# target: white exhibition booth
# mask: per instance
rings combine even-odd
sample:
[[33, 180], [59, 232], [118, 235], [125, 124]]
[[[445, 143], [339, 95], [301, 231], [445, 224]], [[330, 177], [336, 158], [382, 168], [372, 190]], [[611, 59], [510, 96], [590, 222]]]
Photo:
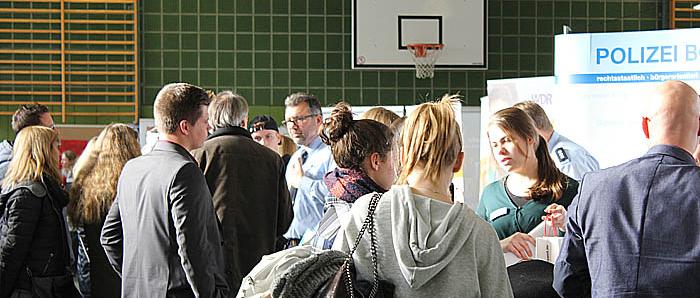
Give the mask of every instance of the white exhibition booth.
[[487, 81], [488, 97], [481, 100], [481, 110], [480, 189], [503, 176], [491, 154], [485, 130], [489, 116], [498, 110], [524, 100], [533, 100], [543, 107], [552, 121], [556, 131], [586, 148], [599, 161], [601, 168], [613, 166], [642, 155], [649, 148], [641, 130], [641, 118], [647, 107], [647, 94], [661, 82], [669, 80], [682, 80], [700, 91], [700, 29], [667, 30], [614, 33], [568, 34], [555, 36], [555, 77], [545, 77], [493, 80]]

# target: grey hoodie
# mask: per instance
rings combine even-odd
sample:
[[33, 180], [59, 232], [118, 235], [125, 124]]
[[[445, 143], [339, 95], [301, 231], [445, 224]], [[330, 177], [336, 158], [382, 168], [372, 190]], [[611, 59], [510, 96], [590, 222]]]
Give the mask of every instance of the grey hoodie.
[[0, 145], [0, 183], [1, 183], [8, 169], [12, 156], [12, 145], [6, 140], [4, 140]]
[[[495, 232], [491, 226], [476, 215], [471, 209], [460, 203], [450, 204], [413, 194], [407, 185], [395, 186], [381, 197], [375, 216], [378, 245], [379, 277], [395, 285], [395, 297], [513, 297], [503, 258], [503, 254]], [[351, 210], [352, 215], [341, 223], [341, 228], [333, 248], [349, 252], [349, 243], [353, 244], [367, 214], [368, 203], [373, 194], [368, 194], [357, 200]], [[370, 242], [369, 234], [365, 233], [359, 247], [353, 256], [360, 279], [372, 281], [372, 266], [369, 248]]]

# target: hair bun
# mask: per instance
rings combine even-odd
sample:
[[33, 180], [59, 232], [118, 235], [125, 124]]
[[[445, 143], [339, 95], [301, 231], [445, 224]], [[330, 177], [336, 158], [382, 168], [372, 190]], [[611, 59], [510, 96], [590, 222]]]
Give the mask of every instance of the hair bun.
[[324, 122], [323, 129], [321, 136], [325, 144], [329, 144], [337, 142], [345, 135], [353, 124], [353, 116], [349, 105], [344, 102], [339, 102], [331, 112], [330, 117]]

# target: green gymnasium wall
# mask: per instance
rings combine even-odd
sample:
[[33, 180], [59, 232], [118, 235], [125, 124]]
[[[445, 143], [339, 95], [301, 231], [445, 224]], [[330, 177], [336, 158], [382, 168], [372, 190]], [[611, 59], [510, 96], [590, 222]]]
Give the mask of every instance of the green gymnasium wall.
[[[215, 91], [231, 89], [245, 96], [251, 107], [251, 115], [270, 112], [279, 120], [283, 113], [283, 98], [292, 92], [305, 91], [317, 95], [324, 105], [331, 105], [341, 99], [356, 105], [390, 105], [409, 104], [437, 97], [447, 92], [464, 94], [466, 105], [478, 105], [480, 96], [485, 95], [486, 79], [553, 75], [553, 35], [561, 33], [562, 25], [567, 24], [576, 32], [612, 32], [660, 29], [666, 27], [662, 22], [662, 5], [660, 0], [627, 1], [616, 0], [600, 1], [582, 1], [488, 0], [488, 70], [452, 71], [437, 71], [433, 80], [417, 80], [413, 71], [382, 71], [352, 70], [350, 66], [351, 26], [351, 0], [145, 0], [140, 3], [141, 18], [140, 91], [142, 117], [152, 117], [153, 97], [165, 82], [186, 81]], [[131, 118], [117, 119], [101, 119], [93, 117], [80, 117], [81, 119], [68, 118], [68, 123], [104, 123], [118, 120], [130, 122]], [[9, 117], [3, 115], [0, 119], [0, 137], [10, 137]]]

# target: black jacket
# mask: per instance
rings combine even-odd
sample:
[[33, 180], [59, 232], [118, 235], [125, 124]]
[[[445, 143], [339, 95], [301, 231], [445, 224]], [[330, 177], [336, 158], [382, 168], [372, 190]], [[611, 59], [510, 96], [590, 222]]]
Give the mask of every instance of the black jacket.
[[65, 221], [60, 210], [67, 204], [67, 196], [55, 179], [44, 177], [45, 184], [38, 182], [23, 182], [11, 189], [4, 189], [0, 197], [0, 210], [2, 214], [0, 221], [0, 298], [9, 297], [15, 289], [30, 289], [29, 270], [33, 276], [53, 276], [65, 274], [70, 261], [70, 257], [65, 230]]
[[284, 174], [282, 160], [277, 153], [255, 142], [248, 131], [240, 127], [218, 128], [201, 147], [193, 152], [206, 178], [207, 184], [212, 195], [213, 204], [223, 228], [224, 252], [227, 280], [234, 296], [240, 286], [242, 280], [264, 256], [276, 252], [275, 240], [286, 232], [292, 220], [293, 214], [291, 202]]

